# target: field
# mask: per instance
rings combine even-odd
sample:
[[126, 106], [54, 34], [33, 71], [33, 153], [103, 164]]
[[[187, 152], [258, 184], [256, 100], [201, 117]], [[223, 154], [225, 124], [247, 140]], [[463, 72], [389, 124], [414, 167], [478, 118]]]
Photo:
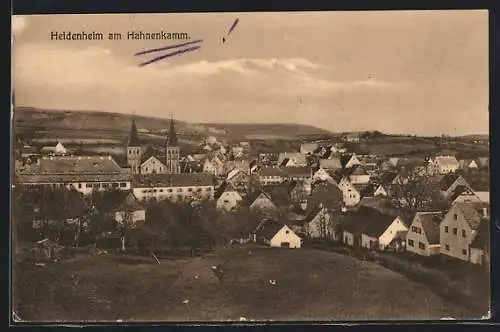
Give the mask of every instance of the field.
[[[148, 258], [135, 258], [116, 254], [105, 256], [78, 256], [70, 261], [50, 264], [46, 267], [18, 266], [14, 271], [14, 309], [20, 318], [27, 321], [114, 321], [118, 320], [169, 321], [312, 320], [436, 319], [450, 317], [460, 318], [466, 315], [460, 306], [446, 302], [427, 288], [381, 266], [336, 253], [307, 249], [275, 249], [252, 246], [236, 246], [222, 248], [207, 256], [183, 260], [165, 261], [158, 265]], [[219, 280], [212, 271], [212, 265], [218, 265], [223, 272], [223, 278]], [[274, 285], [269, 280], [276, 280]]]

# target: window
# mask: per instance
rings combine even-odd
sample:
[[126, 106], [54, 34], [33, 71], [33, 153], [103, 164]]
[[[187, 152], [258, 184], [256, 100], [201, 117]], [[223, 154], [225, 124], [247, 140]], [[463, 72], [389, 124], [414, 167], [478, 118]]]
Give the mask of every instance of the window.
[[178, 192], [183, 192], [183, 189], [182, 188], [178, 188], [177, 191]]
[[157, 191], [157, 189], [153, 189], [153, 193], [156, 193]]
[[461, 230], [462, 238], [466, 238], [466, 233], [465, 229], [463, 229]]
[[446, 244], [445, 246], [445, 250], [449, 251], [450, 249], [450, 248], [449, 244]]
[[142, 190], [142, 193], [147, 193], [147, 190]]
[[103, 183], [100, 185], [104, 188], [107, 188], [108, 187], [108, 183]]
[[445, 233], [448, 233], [449, 231], [449, 230], [448, 226], [445, 226], [444, 229]]
[[148, 167], [145, 167], [145, 171], [148, 172]]
[[122, 187], [122, 188], [127, 186], [126, 183], [120, 183], [120, 187]]
[[174, 192], [173, 191], [173, 189], [168, 189], [167, 191], [170, 193]]
[[421, 242], [419, 242], [419, 249], [424, 250], [425, 250], [425, 244]]
[[208, 187], [210, 188], [206, 188], [207, 193], [208, 192], [212, 191], [212, 188]]
[[92, 186], [95, 188], [99, 188], [100, 186], [100, 184], [98, 183], [96, 183]]
[[457, 214], [454, 214], [453, 217], [454, 220], [457, 220], [458, 218]]
[[112, 183], [112, 187], [115, 188], [116, 188], [120, 185], [117, 183]]
[[285, 233], [288, 234], [290, 233], [289, 230], [286, 230]]
[[82, 184], [80, 183], [78, 183], [78, 188], [81, 189], [82, 188]]
[[453, 228], [453, 235], [457, 235], [457, 230], [458, 232], [457, 228]]
[[408, 245], [412, 247], [414, 246], [414, 241], [410, 239], [408, 241]]
[[200, 192], [203, 190], [201, 188], [196, 188], [198, 189], [195, 191]]
[[159, 189], [159, 192], [163, 192], [163, 189]]
[[92, 184], [90, 183], [86, 183], [86, 188], [92, 188]]
[[462, 252], [463, 255], [467, 255], [467, 250], [465, 249], [463, 249]]
[[192, 188], [188, 188], [188, 192], [192, 192], [194, 190]]

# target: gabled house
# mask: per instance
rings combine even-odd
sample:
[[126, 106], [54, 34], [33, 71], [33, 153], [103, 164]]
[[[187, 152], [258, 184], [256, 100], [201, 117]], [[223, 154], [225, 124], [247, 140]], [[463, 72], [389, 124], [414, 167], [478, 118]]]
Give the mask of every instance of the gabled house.
[[400, 217], [396, 216], [383, 214], [374, 209], [368, 208], [361, 208], [347, 214], [342, 224], [343, 234], [343, 242], [349, 246], [360, 247], [375, 250], [383, 250], [392, 249], [399, 250], [405, 247], [405, 239], [408, 229]]
[[263, 191], [260, 191], [248, 197], [248, 201], [250, 210], [264, 212], [279, 212], [279, 210], [277, 206], [273, 203], [272, 199], [269, 194]]
[[283, 152], [285, 153], [280, 153], [278, 159], [278, 166], [283, 167], [303, 167], [307, 166], [307, 160], [306, 155], [296, 152]]
[[239, 169], [234, 169], [228, 173], [226, 180], [226, 182], [230, 183], [234, 188], [240, 192], [245, 192], [248, 187], [250, 179], [250, 175]]
[[471, 258], [470, 246], [477, 235], [483, 219], [489, 220], [489, 204], [485, 203], [463, 202], [457, 202], [451, 206], [440, 225], [440, 250], [441, 254], [458, 259], [469, 262]]
[[331, 211], [321, 204], [316, 207], [310, 211], [304, 220], [304, 232], [307, 237], [313, 239], [324, 239], [337, 240], [342, 235], [339, 231], [340, 217], [340, 213]]
[[343, 168], [348, 169], [356, 165], [362, 165], [362, 163], [359, 159], [355, 154], [351, 154], [353, 155], [342, 155], [340, 159], [342, 164]]
[[284, 180], [291, 181], [306, 181], [310, 182], [312, 177], [312, 171], [310, 167], [304, 166], [299, 166], [295, 167], [282, 167], [281, 170], [282, 171]]
[[370, 182], [370, 176], [363, 165], [354, 165], [350, 170], [349, 175], [349, 179], [352, 184], [366, 184]]
[[236, 209], [240, 203], [243, 199], [240, 193], [235, 189], [231, 183], [225, 181], [221, 186], [217, 192], [215, 197], [216, 201], [216, 207], [221, 210], [230, 211]]
[[467, 181], [461, 175], [451, 174], [447, 174], [445, 175], [435, 176], [428, 179], [429, 183], [434, 186], [437, 186], [437, 188], [440, 192], [446, 199], [450, 199], [455, 191], [457, 187], [462, 186], [471, 189], [471, 188]]
[[320, 181], [326, 181], [332, 183], [336, 183], [336, 182], [329, 172], [324, 169], [320, 167], [313, 175], [313, 182]]
[[267, 245], [271, 247], [292, 248], [300, 248], [302, 243], [302, 239], [288, 226], [284, 224], [271, 220], [266, 220], [260, 224], [253, 234], [254, 242], [263, 244]]
[[474, 159], [461, 159], [463, 160], [459, 160], [459, 168], [462, 170], [466, 171], [471, 170], [475, 170], [479, 169], [479, 167], [477, 163]]
[[343, 200], [345, 205], [349, 207], [350, 206], [354, 206], [359, 203], [359, 202], [361, 198], [361, 194], [356, 188], [349, 180], [347, 177], [342, 177], [339, 182], [338, 186], [341, 190], [343, 194]]
[[156, 156], [154, 155], [143, 155], [141, 162], [140, 169], [140, 173], [143, 174], [159, 174], [166, 173], [166, 168], [165, 164]]
[[67, 154], [68, 154], [68, 152], [65, 146], [60, 142], [59, 142], [54, 146], [45, 146], [41, 148], [41, 152], [47, 154], [52, 155], [63, 156]]
[[131, 191], [125, 198], [123, 202], [118, 207], [115, 212], [115, 220], [119, 225], [123, 225], [124, 221], [127, 225], [127, 227], [136, 228], [140, 225], [144, 223], [146, 219], [146, 210], [144, 206], [139, 202]]
[[427, 166], [430, 174], [447, 174], [456, 172], [459, 168], [459, 164], [457, 160], [454, 156], [437, 156], [430, 160]]
[[374, 192], [374, 197], [381, 196], [387, 197], [388, 196], [388, 192], [387, 191], [382, 184], [379, 184], [376, 188]]
[[456, 187], [454, 191], [451, 195], [449, 199], [451, 201], [454, 203], [457, 202], [481, 202], [480, 198], [473, 190], [466, 186], [461, 186], [461, 185]]
[[425, 256], [440, 255], [440, 224], [444, 216], [442, 212], [417, 212], [414, 217], [407, 233], [407, 251], [418, 255]]

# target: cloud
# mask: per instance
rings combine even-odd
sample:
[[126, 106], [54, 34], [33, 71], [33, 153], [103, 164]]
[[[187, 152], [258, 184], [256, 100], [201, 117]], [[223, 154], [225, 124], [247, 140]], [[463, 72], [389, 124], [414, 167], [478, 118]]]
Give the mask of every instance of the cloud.
[[11, 20], [12, 26], [12, 35], [15, 36], [20, 35], [25, 29], [28, 23], [27, 18], [28, 17], [22, 16], [12, 16], [12, 22]]

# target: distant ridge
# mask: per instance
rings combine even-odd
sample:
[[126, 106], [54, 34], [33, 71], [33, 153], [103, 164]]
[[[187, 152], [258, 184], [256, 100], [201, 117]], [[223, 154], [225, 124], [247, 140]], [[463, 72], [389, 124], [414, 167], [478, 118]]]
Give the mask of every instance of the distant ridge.
[[[29, 107], [15, 107], [14, 112], [15, 129], [34, 130], [74, 130], [87, 131], [126, 132], [130, 129], [132, 114], [128, 114], [98, 111], [82, 110], [83, 111], [65, 110], [44, 109]], [[294, 124], [232, 124], [190, 123], [182, 121], [176, 121], [176, 130], [182, 134], [192, 134], [222, 136], [229, 136], [236, 139], [257, 139], [261, 135], [264, 139], [268, 135], [289, 139], [312, 135], [331, 135], [331, 132], [308, 125]], [[136, 115], [135, 118], [139, 131], [159, 132], [165, 130], [169, 125], [168, 114], [164, 118]]]

